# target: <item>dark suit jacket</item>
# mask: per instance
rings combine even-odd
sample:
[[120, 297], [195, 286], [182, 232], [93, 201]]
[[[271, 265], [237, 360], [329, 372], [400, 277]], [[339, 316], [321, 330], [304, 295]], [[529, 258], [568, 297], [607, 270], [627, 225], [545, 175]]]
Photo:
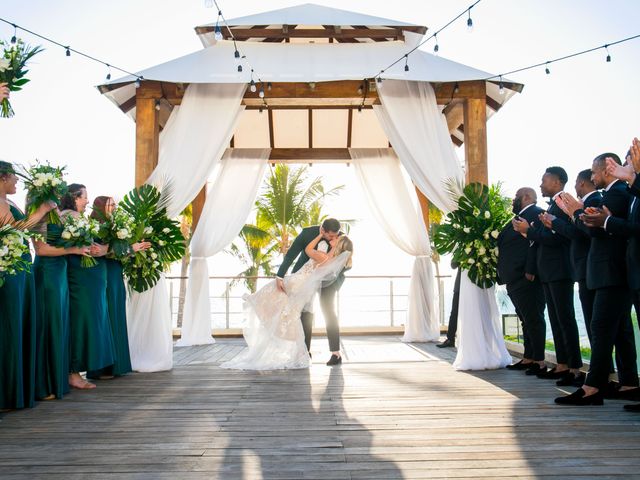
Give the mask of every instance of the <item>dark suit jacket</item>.
[[[577, 225], [568, 219], [556, 218], [552, 223], [553, 230], [569, 239], [570, 239], [570, 257], [572, 270], [573, 280], [578, 281], [582, 281], [586, 280], [587, 264], [587, 260], [591, 239], [588, 230]], [[596, 191], [589, 195], [584, 203], [584, 207], [600, 207], [602, 196], [600, 192]]]
[[[277, 276], [283, 279], [292, 263], [297, 259], [294, 266], [293, 265], [292, 273], [297, 272], [309, 259], [308, 255], [305, 252], [305, 247], [318, 236], [320, 232], [320, 227], [318, 226], [305, 227], [294, 240], [284, 257], [283, 261], [278, 270]], [[338, 276], [334, 283], [338, 289], [344, 281], [344, 269]], [[329, 250], [332, 248], [329, 244]]]
[[627, 238], [626, 262], [627, 272], [627, 278], [629, 286], [632, 290], [640, 290], [640, 197], [634, 197], [635, 201], [630, 209], [629, 215], [628, 219], [611, 216], [607, 221], [605, 230], [611, 234]]
[[[591, 238], [591, 242], [587, 262], [587, 288], [595, 289], [618, 286], [627, 287], [626, 268], [626, 237], [613, 235], [602, 228], [588, 228]], [[615, 217], [627, 220], [631, 198], [625, 183], [617, 180], [608, 191], [602, 191], [602, 205], [606, 206]], [[583, 210], [577, 210], [574, 215], [575, 223], [584, 227], [579, 217]]]
[[[538, 276], [541, 282], [545, 283], [568, 280], [572, 280], [572, 271], [570, 259], [570, 240], [564, 236], [556, 232], [546, 228], [537, 218], [533, 226], [528, 229], [527, 234], [528, 239], [538, 244], [536, 260]], [[570, 221], [569, 217], [552, 201], [547, 212], [566, 222]]]
[[[514, 230], [512, 225], [509, 222], [502, 230], [497, 238], [498, 254], [497, 268], [498, 272], [499, 284], [511, 284], [524, 278], [525, 273], [536, 275], [536, 260], [537, 244], [531, 245], [530, 241]], [[538, 220], [538, 215], [544, 211], [535, 205], [525, 209], [521, 216], [524, 219], [530, 224]]]

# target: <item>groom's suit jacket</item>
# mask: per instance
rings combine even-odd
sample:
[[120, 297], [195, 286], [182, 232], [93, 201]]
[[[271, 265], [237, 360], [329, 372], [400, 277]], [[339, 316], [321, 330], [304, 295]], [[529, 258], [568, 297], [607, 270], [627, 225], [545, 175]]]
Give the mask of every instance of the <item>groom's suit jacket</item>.
[[[305, 251], [306, 246], [314, 240], [320, 233], [320, 226], [305, 227], [298, 236], [294, 240], [291, 246], [285, 255], [283, 261], [278, 270], [277, 277], [284, 278], [292, 263], [295, 261], [292, 271], [293, 274], [298, 271], [304, 264], [308, 262], [309, 258]], [[334, 283], [338, 289], [344, 281], [344, 269], [338, 276]], [[332, 249], [329, 244], [328, 249]]]

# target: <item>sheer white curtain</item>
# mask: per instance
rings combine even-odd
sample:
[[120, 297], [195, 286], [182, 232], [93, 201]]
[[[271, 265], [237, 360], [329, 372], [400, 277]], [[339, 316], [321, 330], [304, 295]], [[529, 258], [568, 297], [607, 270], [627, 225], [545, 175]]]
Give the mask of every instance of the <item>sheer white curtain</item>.
[[415, 258], [409, 289], [408, 314], [403, 341], [410, 342], [436, 341], [439, 337], [439, 323], [435, 300], [435, 284], [430, 257], [431, 253], [427, 231], [420, 212], [410, 192], [412, 191], [403, 176], [398, 158], [391, 149], [357, 149], [351, 148], [350, 152], [357, 176], [362, 186], [369, 205], [376, 219], [392, 242], [401, 249]]
[[435, 94], [430, 83], [399, 80], [385, 80], [378, 86], [381, 105], [374, 107], [378, 120], [400, 160], [413, 182], [426, 197], [445, 213], [456, 209], [456, 203], [447, 193], [444, 187], [447, 180], [454, 179], [460, 182], [465, 178], [449, 134], [445, 118], [437, 104]]
[[[158, 165], [147, 182], [169, 191], [168, 215], [174, 218], [189, 204], [206, 182], [230, 141], [244, 107], [240, 104], [246, 88], [244, 84], [191, 84], [187, 89], [180, 107], [174, 110], [160, 137]], [[172, 369], [172, 323], [166, 283], [163, 276], [153, 288], [140, 294], [134, 292], [129, 299], [128, 316], [129, 343], [132, 354], [132, 368], [139, 371], [156, 371]]]
[[189, 277], [186, 293], [182, 337], [176, 344], [181, 346], [214, 343], [211, 333], [211, 325], [209, 291], [209, 273], [207, 259], [220, 251], [236, 237], [242, 228], [250, 212], [267, 165], [270, 149], [231, 149], [225, 153], [218, 176], [209, 190], [200, 220], [191, 240], [190, 247], [192, 253]]

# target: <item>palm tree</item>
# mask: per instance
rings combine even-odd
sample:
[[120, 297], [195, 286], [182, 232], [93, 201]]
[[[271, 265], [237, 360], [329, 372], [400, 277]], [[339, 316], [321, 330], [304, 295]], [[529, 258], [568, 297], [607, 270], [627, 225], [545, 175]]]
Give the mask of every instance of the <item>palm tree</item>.
[[252, 293], [256, 292], [257, 285], [257, 281], [256, 277], [262, 272], [265, 276], [270, 276], [274, 274], [273, 268], [271, 264], [275, 252], [277, 248], [277, 243], [273, 242], [273, 237], [265, 230], [257, 225], [245, 224], [239, 235], [243, 249], [234, 243], [230, 248], [230, 253], [240, 260], [247, 267], [244, 271], [240, 272], [234, 282], [243, 280], [248, 290]]
[[190, 203], [183, 211], [180, 216], [180, 229], [186, 241], [186, 247], [184, 256], [182, 257], [180, 275], [180, 282], [178, 302], [177, 327], [181, 329], [183, 318], [187, 283], [186, 279], [190, 262], [190, 250], [189, 245], [192, 233], [193, 216], [192, 213], [192, 206]]
[[319, 218], [323, 199], [328, 196], [337, 195], [345, 186], [339, 186], [326, 191], [320, 177], [315, 178], [307, 187], [304, 186], [307, 180], [307, 166], [291, 170], [288, 165], [280, 164], [271, 170], [271, 174], [265, 183], [263, 192], [256, 202], [257, 215], [261, 222], [268, 226], [267, 230], [275, 240], [279, 251], [284, 254], [289, 247], [292, 238], [296, 237], [299, 226], [308, 225], [311, 219]]

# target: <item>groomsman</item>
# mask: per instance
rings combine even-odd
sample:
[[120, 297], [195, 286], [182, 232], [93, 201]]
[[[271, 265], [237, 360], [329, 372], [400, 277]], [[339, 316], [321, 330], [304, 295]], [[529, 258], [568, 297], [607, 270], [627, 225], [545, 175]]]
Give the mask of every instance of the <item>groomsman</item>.
[[[527, 238], [538, 245], [536, 260], [538, 276], [543, 286], [556, 352], [557, 366], [546, 372], [538, 373], [539, 378], [562, 380], [572, 384], [580, 374], [582, 362], [573, 298], [574, 293], [569, 251], [570, 247], [569, 239], [544, 226], [541, 220], [532, 225], [525, 221], [514, 220], [514, 228]], [[548, 213], [566, 222], [570, 221], [568, 215], [561, 210], [556, 203], [557, 198], [563, 193], [568, 177], [565, 170], [560, 167], [554, 166], [546, 169], [540, 187], [543, 196], [550, 198]]]
[[[534, 375], [546, 371], [545, 360], [545, 342], [546, 326], [544, 316], [545, 300], [542, 286], [536, 275], [536, 256], [537, 246], [525, 238], [515, 230], [512, 223], [508, 223], [502, 230], [497, 238], [498, 254], [497, 270], [500, 284], [506, 284], [507, 292], [514, 306], [522, 324], [524, 347], [523, 360], [506, 367], [512, 370], [526, 370], [527, 375]], [[531, 188], [523, 187], [517, 191], [512, 202], [513, 211], [516, 216], [530, 224], [537, 222], [540, 214], [545, 211], [536, 206], [537, 198], [535, 191]]]
[[[547, 212], [542, 220], [546, 227], [564, 236], [570, 240], [570, 256], [573, 276], [573, 280], [579, 283], [579, 295], [587, 333], [591, 342], [591, 330], [590, 326], [595, 292], [587, 288], [586, 282], [587, 260], [591, 240], [588, 229], [576, 225], [573, 219], [566, 221]], [[587, 169], [580, 172], [576, 179], [575, 187], [576, 193], [585, 208], [594, 207], [600, 207], [602, 196], [596, 189], [591, 179], [591, 170]], [[575, 386], [581, 386], [584, 379], [582, 375], [578, 380], [580, 384]]]
[[[630, 315], [631, 297], [626, 278], [626, 238], [608, 233], [605, 229], [598, 227], [590, 227], [591, 243], [587, 263], [587, 287], [596, 291], [591, 322], [592, 348], [590, 368], [583, 386], [570, 395], [556, 398], [555, 403], [569, 405], [603, 405], [604, 390], [608, 382], [612, 352], [615, 343], [617, 357], [619, 382], [621, 386], [619, 398], [625, 398], [625, 393], [634, 394], [638, 386], [638, 377], [634, 336]], [[602, 197], [602, 211], [612, 216], [627, 220], [631, 200], [625, 184], [608, 173], [606, 169], [606, 158], [611, 157], [618, 165], [622, 164], [616, 154], [606, 153], [595, 158], [592, 167], [592, 180], [597, 188], [605, 188]], [[573, 215], [576, 222], [591, 226], [596, 223], [581, 214], [598, 214], [598, 209], [582, 210], [578, 202], [568, 195], [563, 195], [561, 200]]]

